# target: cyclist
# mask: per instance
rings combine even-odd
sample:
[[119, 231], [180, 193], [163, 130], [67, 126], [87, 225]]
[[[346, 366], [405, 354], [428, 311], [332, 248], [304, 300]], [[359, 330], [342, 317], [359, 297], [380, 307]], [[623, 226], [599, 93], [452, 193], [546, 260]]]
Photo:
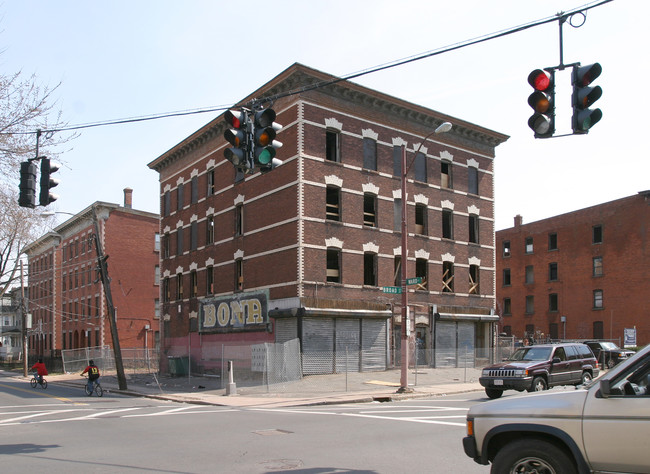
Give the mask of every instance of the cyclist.
[[94, 384], [100, 377], [100, 373], [98, 367], [95, 365], [93, 360], [90, 360], [88, 365], [81, 374], [82, 375], [88, 373], [88, 393], [93, 394]]
[[42, 358], [39, 358], [37, 363], [34, 364], [31, 368], [31, 370], [36, 370], [35, 377], [37, 381], [40, 385], [43, 385], [43, 377], [48, 374], [48, 372]]

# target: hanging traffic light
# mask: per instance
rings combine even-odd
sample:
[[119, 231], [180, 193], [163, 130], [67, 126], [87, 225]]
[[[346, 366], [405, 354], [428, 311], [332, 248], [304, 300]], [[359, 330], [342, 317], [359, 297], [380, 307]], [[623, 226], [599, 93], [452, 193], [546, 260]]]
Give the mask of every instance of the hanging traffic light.
[[35, 194], [36, 190], [36, 184], [37, 166], [33, 161], [21, 162], [19, 191], [20, 190], [18, 203], [20, 207], [35, 208], [36, 206], [36, 198]]
[[250, 164], [247, 156], [249, 148], [248, 125], [249, 119], [246, 110], [228, 110], [224, 115], [226, 121], [230, 128], [226, 129], [224, 133], [224, 137], [232, 146], [224, 150], [224, 156], [237, 168], [244, 169], [248, 169]]
[[534, 88], [534, 92], [528, 97], [528, 104], [534, 109], [534, 114], [528, 119], [528, 124], [535, 134], [535, 138], [551, 138], [555, 132], [555, 90], [554, 69], [550, 72], [540, 69], [536, 69], [529, 74], [528, 79], [528, 83]]
[[602, 71], [602, 66], [598, 63], [593, 64], [584, 66], [577, 65], [573, 67], [572, 76], [573, 93], [572, 98], [573, 113], [572, 120], [572, 128], [574, 134], [587, 134], [590, 128], [603, 118], [601, 109], [590, 109], [588, 108], [602, 96], [602, 88], [599, 86], [589, 87], [594, 80], [599, 77]]
[[39, 202], [41, 206], [46, 206], [58, 199], [59, 196], [50, 192], [50, 189], [57, 186], [60, 182], [59, 180], [51, 177], [51, 174], [59, 170], [60, 166], [56, 163], [45, 157], [41, 157], [40, 193]]
[[254, 143], [254, 165], [264, 171], [269, 171], [282, 162], [275, 158], [277, 151], [283, 144], [275, 139], [277, 132], [282, 129], [281, 125], [275, 122], [276, 114], [273, 109], [269, 108], [255, 112], [253, 123], [254, 127], [253, 137]]

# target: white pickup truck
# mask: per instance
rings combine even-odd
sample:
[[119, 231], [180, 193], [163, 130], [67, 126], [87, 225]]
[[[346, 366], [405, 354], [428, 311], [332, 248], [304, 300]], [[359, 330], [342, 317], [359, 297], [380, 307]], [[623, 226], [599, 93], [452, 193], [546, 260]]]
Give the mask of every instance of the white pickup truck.
[[464, 452], [478, 463], [486, 465], [492, 463], [491, 473], [552, 473], [556, 474], [575, 473], [650, 473], [650, 455], [647, 451], [650, 441], [650, 345], [588, 385], [571, 390], [559, 390], [523, 396], [514, 396], [475, 405], [469, 410], [467, 417], [467, 435], [463, 440]]

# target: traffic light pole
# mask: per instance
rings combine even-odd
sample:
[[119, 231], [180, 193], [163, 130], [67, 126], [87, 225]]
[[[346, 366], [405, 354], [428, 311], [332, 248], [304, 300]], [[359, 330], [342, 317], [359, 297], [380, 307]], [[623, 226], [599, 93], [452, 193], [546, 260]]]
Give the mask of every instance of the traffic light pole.
[[108, 256], [104, 256], [99, 235], [99, 228], [96, 211], [93, 205], [94, 242], [96, 250], [98, 267], [105, 294], [108, 310], [109, 323], [111, 332], [118, 385], [120, 390], [127, 390], [127, 384], [123, 364], [117, 327], [115, 309], [113, 303], [109, 277], [106, 262]]

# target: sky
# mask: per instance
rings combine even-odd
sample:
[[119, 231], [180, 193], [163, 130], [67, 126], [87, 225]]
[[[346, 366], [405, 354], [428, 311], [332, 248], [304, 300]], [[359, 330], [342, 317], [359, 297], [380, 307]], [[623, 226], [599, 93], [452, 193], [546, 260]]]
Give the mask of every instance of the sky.
[[[40, 84], [57, 88], [53, 96], [66, 124], [76, 125], [182, 111], [231, 106], [296, 62], [338, 77], [515, 27], [599, 2], [572, 0], [411, 0], [233, 1], [211, 0], [114, 0], [110, 2], [32, 0], [0, 2], [0, 70], [5, 74], [36, 75]], [[557, 21], [518, 33], [354, 79], [359, 84], [510, 136], [495, 152], [495, 229], [512, 228], [514, 215], [520, 214], [527, 223], [636, 194], [650, 188], [650, 158], [644, 134], [636, 126], [646, 112], [647, 93], [642, 90], [643, 77], [650, 77], [650, 30], [647, 26], [650, 1], [616, 0], [588, 11], [585, 19], [577, 15], [563, 25], [563, 64], [600, 62], [603, 73], [594, 83], [603, 87], [603, 97], [593, 106], [602, 109], [603, 118], [588, 134], [536, 140], [526, 122], [533, 112], [526, 101], [532, 90], [526, 80], [531, 70], [560, 65], [559, 25]], [[79, 212], [96, 200], [123, 204], [123, 188], [133, 188], [133, 208], [159, 213], [159, 175], [146, 165], [222, 113], [213, 112], [125, 124], [85, 128], [67, 146], [47, 151], [64, 165], [57, 174], [62, 183], [54, 190], [60, 197], [48, 209], [71, 213]], [[557, 73], [557, 134], [570, 133], [570, 68]]]

